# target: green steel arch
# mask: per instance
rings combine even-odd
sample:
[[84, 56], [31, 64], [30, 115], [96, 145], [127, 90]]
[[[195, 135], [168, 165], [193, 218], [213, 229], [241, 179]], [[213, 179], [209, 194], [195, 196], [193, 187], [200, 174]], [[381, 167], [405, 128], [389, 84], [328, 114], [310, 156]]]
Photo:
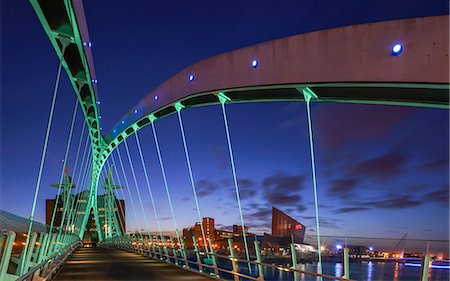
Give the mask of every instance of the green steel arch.
[[[417, 18], [356, 25], [296, 35], [267, 42], [221, 54], [198, 62], [181, 71], [152, 91], [125, 115], [106, 136], [101, 136], [95, 73], [91, 47], [82, 0], [56, 0], [46, 1], [30, 0], [69, 78], [81, 105], [89, 130], [93, 155], [93, 171], [88, 204], [79, 237], [83, 236], [90, 210], [93, 209], [98, 223], [97, 202], [97, 192], [100, 172], [109, 156], [120, 143], [135, 132], [157, 120], [170, 115], [184, 108], [229, 102], [298, 101], [303, 101], [305, 92], [314, 102], [339, 102], [428, 107], [449, 109], [449, 101], [448, 16]], [[390, 52], [395, 42], [401, 43], [405, 49], [401, 55], [393, 56]], [[101, 228], [97, 225], [99, 240], [103, 239]], [[254, 59], [258, 62], [256, 68], [251, 64]]]

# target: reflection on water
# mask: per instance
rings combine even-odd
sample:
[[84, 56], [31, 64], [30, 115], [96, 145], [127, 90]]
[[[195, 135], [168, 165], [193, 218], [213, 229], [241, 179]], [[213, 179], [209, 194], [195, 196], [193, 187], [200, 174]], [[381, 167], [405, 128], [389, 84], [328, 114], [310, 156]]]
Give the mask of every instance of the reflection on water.
[[372, 274], [373, 268], [373, 264], [370, 260], [368, 263], [367, 279], [368, 281], [372, 281]]
[[[420, 280], [421, 274], [420, 268], [416, 267], [409, 267], [402, 264], [394, 263], [363, 262], [357, 263], [349, 263], [350, 271], [350, 278], [354, 280], [381, 281], [379, 280], [410, 281], [415, 281]], [[293, 280], [293, 274], [271, 268], [267, 268], [265, 271], [265, 280], [271, 281], [286, 280]], [[339, 277], [342, 277], [343, 273], [343, 263], [323, 262], [323, 274]], [[450, 280], [450, 271], [447, 269], [431, 269], [429, 273], [429, 281], [435, 281]], [[318, 272], [317, 264], [299, 264], [298, 269], [309, 272]], [[303, 281], [320, 281], [320, 278], [305, 274], [299, 273], [299, 279]]]
[[340, 277], [344, 274], [342, 274], [343, 267], [342, 269], [342, 264], [340, 263], [336, 263], [335, 266], [335, 275], [333, 276]]
[[398, 276], [399, 264], [397, 263], [395, 263], [394, 274], [394, 281], [398, 281]]

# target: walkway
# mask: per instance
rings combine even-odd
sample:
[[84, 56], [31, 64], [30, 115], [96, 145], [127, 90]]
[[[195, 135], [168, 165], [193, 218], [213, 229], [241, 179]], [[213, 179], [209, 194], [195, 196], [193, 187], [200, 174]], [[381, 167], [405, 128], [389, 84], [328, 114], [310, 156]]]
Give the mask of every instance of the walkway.
[[160, 281], [169, 280], [209, 280], [213, 280], [208, 277], [197, 274], [160, 261], [136, 254], [109, 248], [81, 248], [76, 251], [73, 254], [56, 277], [55, 280], [156, 280]]

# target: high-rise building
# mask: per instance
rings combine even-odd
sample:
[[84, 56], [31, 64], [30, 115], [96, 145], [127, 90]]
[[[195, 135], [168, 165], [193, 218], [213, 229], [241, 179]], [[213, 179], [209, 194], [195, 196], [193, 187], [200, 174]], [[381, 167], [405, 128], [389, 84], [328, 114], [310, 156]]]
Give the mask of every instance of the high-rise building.
[[[206, 238], [207, 239], [215, 240], [216, 233], [215, 226], [215, 221], [214, 219], [209, 217], [206, 217], [202, 219], [202, 221]], [[201, 234], [201, 227], [199, 223], [198, 226]], [[197, 228], [197, 223], [196, 226]]]
[[[75, 232], [79, 231], [79, 228], [75, 226], [77, 220], [83, 219], [85, 212], [89, 190], [85, 190], [75, 195], [70, 195], [68, 206], [78, 205], [79, 207], [76, 213], [72, 210], [73, 216], [69, 218], [70, 209], [69, 207], [66, 212], [65, 224], [67, 224], [67, 220], [70, 219], [74, 223], [68, 227], [72, 227]], [[97, 229], [93, 210], [91, 210], [84, 235], [83, 241], [89, 243], [95, 243], [98, 239]], [[124, 200], [116, 199], [114, 211], [123, 234], [126, 232], [126, 220], [125, 204]], [[99, 221], [99, 225], [103, 228], [102, 231], [111, 231], [106, 223], [105, 208], [107, 195], [97, 195], [97, 201]], [[51, 224], [51, 222], [56, 201], [56, 199], [46, 199], [46, 224]], [[60, 196], [57, 207], [53, 225], [56, 227], [60, 226], [63, 214], [63, 207], [62, 196]]]
[[289, 216], [283, 212], [274, 207], [272, 209], [272, 236], [281, 237], [290, 237], [292, 236], [295, 243], [303, 243], [305, 232], [305, 226], [299, 222]]

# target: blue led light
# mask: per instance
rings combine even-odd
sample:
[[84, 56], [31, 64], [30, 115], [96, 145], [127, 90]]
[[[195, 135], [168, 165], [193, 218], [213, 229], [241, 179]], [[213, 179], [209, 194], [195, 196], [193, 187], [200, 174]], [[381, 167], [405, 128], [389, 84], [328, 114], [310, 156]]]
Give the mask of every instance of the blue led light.
[[126, 121], [121, 121], [122, 124], [126, 123], [124, 122]]
[[155, 102], [157, 99], [158, 101], [158, 96], [156, 94], [154, 97]]
[[92, 46], [92, 42], [88, 42], [88, 47], [91, 48]]
[[99, 119], [102, 119], [102, 116], [99, 116]]
[[114, 128], [113, 133], [116, 133], [116, 129], [115, 130]]
[[100, 102], [99, 100], [95, 102], [97, 103], [95, 104], [98, 104], [99, 106]]
[[86, 46], [88, 44], [85, 42], [83, 42], [83, 46]]
[[257, 68], [259, 64], [258, 60], [254, 59], [251, 63], [251, 65], [253, 68]]
[[401, 54], [403, 50], [403, 48], [401, 44], [397, 43], [392, 47], [392, 55], [396, 56]]
[[190, 80], [188, 81], [193, 81], [195, 78], [193, 74], [190, 74], [188, 78]]
[[336, 249], [339, 249], [337, 250], [342, 249], [342, 245], [338, 244], [337, 246], [336, 244]]
[[373, 251], [373, 247], [369, 247], [369, 251]]
[[138, 110], [134, 110], [134, 113], [137, 114], [138, 112]]

